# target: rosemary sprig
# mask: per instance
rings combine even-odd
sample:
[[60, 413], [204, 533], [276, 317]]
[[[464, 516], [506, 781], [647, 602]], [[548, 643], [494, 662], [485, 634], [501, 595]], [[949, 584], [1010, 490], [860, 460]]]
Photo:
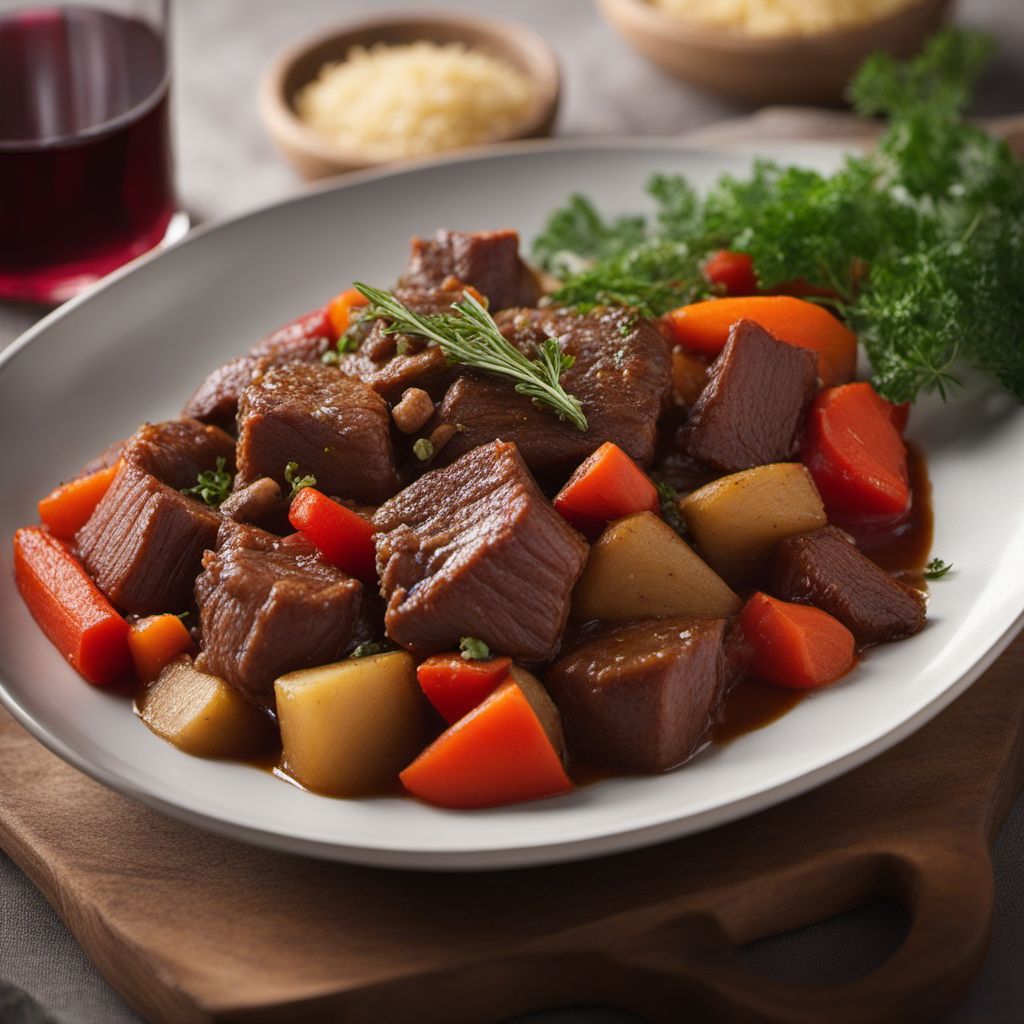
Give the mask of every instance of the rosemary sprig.
[[548, 338], [538, 348], [537, 358], [531, 360], [508, 342], [485, 307], [467, 291], [462, 302], [452, 304], [453, 313], [430, 315], [419, 314], [409, 309], [391, 293], [357, 282], [354, 287], [372, 303], [367, 315], [390, 320], [387, 332], [422, 337], [437, 344], [450, 362], [464, 365], [515, 381], [515, 390], [530, 397], [582, 431], [587, 430], [587, 420], [579, 400], [565, 390], [560, 381], [561, 373], [573, 365], [574, 357], [565, 355], [554, 338]]

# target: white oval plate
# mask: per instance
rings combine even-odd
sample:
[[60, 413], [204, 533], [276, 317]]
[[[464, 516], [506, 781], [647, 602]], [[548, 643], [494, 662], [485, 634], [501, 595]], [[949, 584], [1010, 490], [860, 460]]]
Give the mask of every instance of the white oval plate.
[[[933, 587], [929, 625], [918, 637], [874, 651], [841, 683], [809, 698], [782, 720], [722, 747], [710, 748], [685, 769], [659, 777], [609, 779], [561, 798], [485, 812], [444, 812], [405, 798], [334, 800], [311, 795], [249, 766], [192, 759], [156, 738], [134, 718], [129, 702], [88, 686], [70, 669], [33, 624], [12, 583], [10, 540], [0, 542], [0, 672], [3, 704], [45, 745], [92, 777], [155, 808], [220, 833], [301, 853], [382, 866], [437, 869], [514, 867], [593, 856], [632, 848], [721, 824], [809, 789], [863, 762], [916, 729], [963, 691], [1009, 642], [1024, 608], [1024, 409], [994, 390], [980, 389], [947, 408], [929, 402], [914, 410], [910, 433], [927, 448], [935, 494], [936, 552], [956, 566], [953, 575]], [[34, 501], [60, 479], [141, 421], [173, 416], [207, 370], [250, 347], [267, 329], [323, 301], [356, 278], [389, 283], [404, 264], [408, 237], [443, 226], [471, 229], [513, 225], [529, 240], [550, 210], [574, 191], [585, 191], [612, 213], [641, 208], [645, 179], [654, 171], [683, 172], [699, 185], [749, 165], [748, 156], [688, 149], [662, 140], [603, 143], [529, 144], [381, 176], [364, 176], [195, 234], [183, 243], [122, 272], [96, 291], [60, 309], [31, 331], [0, 359], [0, 437], [3, 459], [0, 535], [36, 520]], [[839, 157], [834, 149], [773, 147], [762, 154], [828, 169]]]

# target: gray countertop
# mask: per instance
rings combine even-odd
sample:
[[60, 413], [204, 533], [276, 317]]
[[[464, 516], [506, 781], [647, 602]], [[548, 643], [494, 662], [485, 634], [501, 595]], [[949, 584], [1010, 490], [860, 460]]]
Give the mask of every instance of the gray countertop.
[[[400, 0], [290, 0], [177, 0], [174, 96], [180, 185], [183, 201], [195, 220], [217, 220], [287, 195], [302, 187], [292, 171], [275, 156], [259, 124], [253, 96], [259, 72], [281, 45], [356, 12], [429, 6]], [[513, 16], [539, 30], [555, 46], [564, 66], [564, 97], [556, 132], [563, 135], [681, 134], [751, 109], [699, 93], [653, 69], [632, 52], [599, 19], [590, 0], [519, 0], [514, 4], [490, 0], [443, 0], [444, 6]], [[65, 1024], [136, 1024], [141, 1019], [105, 984], [49, 906], [14, 865], [0, 853], [0, 1021], [40, 1022], [50, 1018]], [[1002, 829], [995, 845], [996, 917], [991, 951], [964, 1003], [951, 1009], [942, 1024], [1008, 1023], [1024, 1019], [1024, 803], [1020, 800]], [[901, 940], [904, 918], [894, 907], [879, 906], [747, 947], [742, 953], [754, 969], [793, 981], [822, 984], [855, 977], [883, 961]], [[1024, 112], [1024, 0], [961, 0], [959, 20], [994, 32], [1001, 46], [998, 62], [982, 86], [976, 112], [991, 115]], [[533, 1024], [575, 1024], [634, 1020], [613, 1011], [585, 1008], [534, 1015]], [[42, 314], [35, 308], [0, 303], [0, 349]], [[4, 989], [4, 981], [25, 991], [26, 1001], [13, 989]]]

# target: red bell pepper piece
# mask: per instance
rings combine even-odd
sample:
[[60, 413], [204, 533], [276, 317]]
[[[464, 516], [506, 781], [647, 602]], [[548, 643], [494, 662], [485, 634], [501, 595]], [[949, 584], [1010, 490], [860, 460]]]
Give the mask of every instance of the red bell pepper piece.
[[612, 442], [605, 442], [579, 466], [555, 498], [553, 504], [566, 520], [593, 540], [608, 522], [636, 512], [649, 511], [660, 514], [660, 505], [657, 489], [651, 480], [624, 451]]
[[131, 671], [132, 663], [128, 642], [129, 626], [95, 585], [82, 566], [61, 541], [37, 526], [18, 530], [14, 537], [14, 557], [15, 581], [29, 610], [47, 637], [80, 674], [94, 685], [113, 684]]
[[466, 660], [458, 653], [431, 656], [417, 667], [417, 677], [422, 690], [430, 702], [449, 724], [455, 723], [485, 700], [508, 675], [512, 662], [509, 657], [496, 657], [485, 660]]
[[740, 619], [744, 634], [754, 653], [749, 669], [751, 675], [765, 682], [788, 688], [815, 688], [831, 683], [847, 672], [854, 664], [854, 636], [844, 625], [827, 613], [815, 607], [782, 601], [759, 592], [749, 599], [741, 612]]
[[481, 704], [445, 732], [399, 775], [407, 790], [429, 803], [456, 809], [481, 808], [525, 801], [567, 792], [573, 787], [559, 756], [529, 701], [515, 681], [510, 676]]
[[712, 254], [704, 264], [703, 273], [709, 283], [718, 287], [722, 293], [728, 296], [746, 296], [755, 294], [758, 290], [758, 282], [751, 257], [745, 253], [728, 250], [718, 250]]
[[72, 540], [80, 528], [85, 524], [108, 489], [120, 467], [119, 463], [60, 485], [37, 504], [40, 518], [54, 536], [64, 540]]
[[803, 447], [803, 460], [814, 478], [830, 519], [842, 525], [879, 528], [897, 525], [909, 514], [911, 498], [906, 447], [894, 422], [894, 408], [878, 395], [868, 382], [857, 382], [821, 392], [815, 399], [808, 416]]
[[269, 346], [280, 345], [284, 347], [297, 343], [303, 339], [323, 338], [335, 343], [340, 335], [335, 329], [330, 313], [330, 305], [325, 305], [302, 315], [273, 331], [261, 344]]
[[290, 506], [289, 519], [293, 527], [315, 546], [326, 561], [366, 583], [376, 583], [375, 547], [372, 539], [375, 529], [371, 522], [357, 513], [335, 502], [316, 489], [308, 487], [301, 490]]

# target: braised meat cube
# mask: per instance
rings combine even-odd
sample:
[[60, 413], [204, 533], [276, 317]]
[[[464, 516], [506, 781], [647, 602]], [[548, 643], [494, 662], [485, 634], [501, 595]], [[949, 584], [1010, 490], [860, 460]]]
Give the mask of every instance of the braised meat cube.
[[689, 419], [681, 429], [676, 442], [683, 453], [719, 472], [730, 473], [766, 464], [790, 461], [796, 456], [805, 411], [816, 389], [817, 365], [815, 353], [781, 342], [753, 321], [740, 319], [732, 328], [727, 344], [711, 366], [708, 383], [693, 406]]
[[275, 331], [253, 347], [248, 355], [233, 359], [212, 371], [196, 390], [183, 409], [183, 415], [233, 431], [235, 427], [238, 404], [242, 392], [251, 381], [269, 367], [285, 365], [292, 362], [317, 363], [331, 346], [333, 333], [325, 310], [317, 310]]
[[230, 683], [257, 706], [272, 707], [274, 679], [290, 671], [337, 661], [350, 646], [361, 615], [362, 584], [322, 561], [312, 546], [295, 540], [287, 543], [256, 529], [228, 524], [222, 531], [220, 548], [205, 553], [202, 572], [194, 582], [203, 644], [197, 667]]
[[660, 772], [681, 764], [699, 750], [708, 737], [724, 696], [727, 664], [723, 645], [727, 619], [668, 618], [640, 621], [599, 631], [554, 664], [545, 676], [546, 685], [560, 712], [571, 754], [612, 769], [641, 772]]
[[223, 459], [227, 470], [232, 471], [234, 467], [234, 441], [223, 430], [186, 418], [152, 424], [144, 424], [126, 441], [122, 454], [124, 462], [135, 466], [178, 491], [195, 485], [199, 474], [216, 468], [218, 459]]
[[268, 369], [244, 390], [239, 407], [238, 475], [235, 487], [243, 487], [261, 477], [269, 477], [284, 485], [286, 465], [296, 462], [302, 475], [315, 475], [318, 488], [325, 493], [372, 503], [386, 499], [399, 488], [389, 430], [390, 417], [386, 402], [366, 385], [322, 364], [293, 363]]
[[464, 636], [482, 639], [496, 652], [527, 662], [547, 660], [555, 654], [569, 611], [571, 593], [585, 562], [588, 546], [544, 498], [514, 445], [497, 442], [476, 449], [446, 468], [431, 471], [382, 506], [375, 514], [377, 563], [387, 607], [385, 621], [390, 638], [419, 655], [456, 649]]
[[221, 516], [181, 490], [196, 484], [199, 473], [215, 469], [219, 458], [233, 467], [233, 442], [223, 431], [188, 420], [143, 426], [124, 445], [121, 468], [94, 512], [75, 538], [82, 563], [102, 591], [121, 610], [142, 615], [187, 609], [191, 605], [193, 580], [200, 570], [203, 550], [214, 545]]
[[784, 540], [777, 547], [772, 592], [782, 599], [816, 606], [835, 617], [852, 632], [859, 646], [901, 639], [919, 632], [925, 624], [925, 599], [923, 594], [891, 577], [859, 551], [847, 534], [832, 525]]
[[492, 310], [535, 305], [540, 297], [540, 290], [534, 276], [519, 256], [519, 235], [511, 230], [472, 232], [439, 230], [433, 239], [412, 238], [410, 261], [399, 282], [400, 289], [428, 289], [440, 287], [446, 278], [453, 276], [465, 284], [473, 286], [488, 299]]
[[246, 386], [264, 369], [270, 365], [269, 361], [250, 355], [234, 359], [217, 368], [204, 379], [183, 408], [183, 415], [194, 418], [202, 422], [216, 425], [226, 430], [234, 431], [239, 399]]
[[520, 310], [507, 312], [497, 319], [506, 337], [530, 358], [547, 337], [556, 337], [563, 351], [576, 360], [560, 377], [565, 389], [580, 400], [589, 425], [584, 432], [514, 391], [510, 384], [482, 374], [466, 373], [451, 386], [441, 406], [439, 421], [457, 427], [458, 432], [444, 448], [443, 459], [449, 462], [477, 446], [498, 439], [515, 443], [528, 467], [535, 473], [568, 473], [604, 442], [613, 441], [642, 466], [650, 463], [654, 453], [657, 422], [667, 400], [671, 382], [671, 361], [667, 346], [650, 322], [622, 309], [603, 309], [584, 315], [564, 310]]

